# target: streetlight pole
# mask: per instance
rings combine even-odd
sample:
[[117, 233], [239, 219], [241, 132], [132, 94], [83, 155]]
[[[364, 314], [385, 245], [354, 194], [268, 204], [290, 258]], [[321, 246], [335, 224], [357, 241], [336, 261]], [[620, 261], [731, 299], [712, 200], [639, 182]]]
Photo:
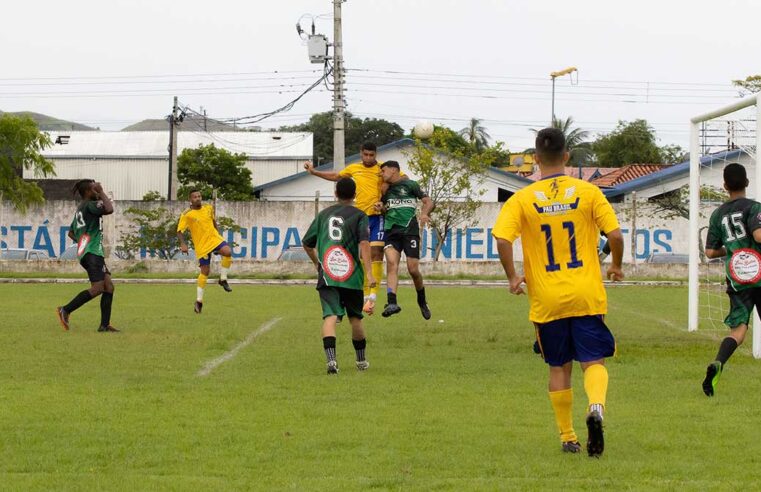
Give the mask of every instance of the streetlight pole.
[[555, 78], [570, 74], [577, 71], [577, 67], [568, 67], [568, 68], [555, 72], [551, 72], [550, 75], [552, 82], [552, 110], [550, 126], [553, 126], [555, 121], [555, 110], [554, 112], [555, 104]]

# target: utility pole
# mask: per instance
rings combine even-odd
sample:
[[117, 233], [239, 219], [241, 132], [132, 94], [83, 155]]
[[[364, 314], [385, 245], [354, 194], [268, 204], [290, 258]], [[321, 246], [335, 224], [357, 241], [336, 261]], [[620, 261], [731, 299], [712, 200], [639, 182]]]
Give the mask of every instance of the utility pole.
[[343, 63], [342, 26], [341, 10], [342, 4], [345, 0], [333, 0], [334, 10], [334, 111], [333, 120], [334, 118], [334, 134], [333, 171], [339, 171], [345, 168], [345, 154], [344, 150], [345, 142], [345, 111], [343, 89], [344, 76]]
[[168, 200], [177, 200], [178, 179], [177, 174], [177, 128], [179, 124], [178, 107], [178, 99], [175, 95], [172, 114], [169, 116], [170, 130], [169, 157], [168, 191], [167, 196]]

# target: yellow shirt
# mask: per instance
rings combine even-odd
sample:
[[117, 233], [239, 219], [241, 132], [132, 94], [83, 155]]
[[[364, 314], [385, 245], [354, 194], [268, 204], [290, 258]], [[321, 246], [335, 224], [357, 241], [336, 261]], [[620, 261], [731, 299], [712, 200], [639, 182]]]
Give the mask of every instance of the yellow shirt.
[[212, 205], [206, 204], [199, 209], [195, 209], [191, 208], [184, 211], [181, 216], [178, 225], [177, 232], [183, 232], [189, 228], [197, 258], [201, 258], [209, 254], [224, 240], [214, 226], [214, 211]]
[[619, 223], [611, 206], [597, 186], [562, 174], [545, 178], [515, 193], [503, 206], [493, 230], [493, 236], [513, 242], [520, 237], [522, 242], [524, 273], [530, 301], [529, 320], [542, 323], [564, 318], [607, 313], [607, 301], [597, 251], [600, 230], [607, 233], [619, 228]]
[[356, 193], [355, 206], [364, 212], [369, 216], [378, 214], [373, 205], [381, 199], [381, 188], [383, 181], [380, 168], [381, 162], [369, 167], [360, 162], [348, 165], [337, 174], [342, 177], [350, 177], [355, 181], [357, 189]]

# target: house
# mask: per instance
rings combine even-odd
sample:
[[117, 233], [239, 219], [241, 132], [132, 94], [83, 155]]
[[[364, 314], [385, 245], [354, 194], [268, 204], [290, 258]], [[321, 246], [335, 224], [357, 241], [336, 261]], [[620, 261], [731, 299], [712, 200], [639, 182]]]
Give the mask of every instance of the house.
[[[58, 179], [71, 180], [90, 178], [100, 181], [116, 200], [140, 200], [148, 191], [158, 191], [165, 194], [168, 187], [168, 151], [169, 135], [168, 131], [125, 131], [117, 132], [83, 131], [50, 132], [52, 146], [41, 152], [44, 157], [54, 163]], [[301, 171], [303, 162], [311, 158], [313, 150], [313, 134], [308, 132], [291, 133], [277, 132], [198, 132], [186, 131], [177, 134], [178, 154], [184, 150], [211, 144], [234, 153], [242, 153], [247, 156], [246, 167], [252, 171], [252, 185], [268, 183]], [[25, 170], [23, 178], [35, 179], [31, 170]]]
[[[275, 181], [254, 187], [254, 193], [259, 199], [267, 201], [299, 201], [320, 199], [325, 200], [331, 200], [334, 193], [334, 183], [311, 175], [303, 171], [297, 174], [279, 179]], [[498, 168], [490, 167], [487, 172], [483, 182], [479, 187], [486, 191], [481, 198], [483, 202], [504, 202], [516, 191], [533, 182], [521, 176]], [[391, 160], [399, 162], [403, 172], [409, 175], [413, 179], [420, 178], [408, 170], [409, 151], [414, 147], [415, 143], [412, 139], [406, 138], [378, 147], [376, 159], [380, 162]], [[346, 158], [347, 164], [360, 162], [359, 153]], [[328, 171], [333, 170], [333, 164], [329, 163], [315, 168], [321, 171]]]
[[[635, 191], [637, 200], [655, 199], [662, 195], [674, 192], [689, 184], [690, 162], [686, 161], [679, 164], [665, 167], [655, 172], [637, 177], [628, 181], [617, 184], [610, 188], [602, 190], [611, 203], [630, 201]], [[721, 190], [723, 186], [723, 169], [725, 165], [735, 162], [745, 165], [750, 183], [748, 188], [749, 196], [753, 198], [761, 198], [755, 196], [755, 158], [743, 149], [735, 149], [705, 156], [700, 159], [701, 178], [701, 186], [706, 186]]]

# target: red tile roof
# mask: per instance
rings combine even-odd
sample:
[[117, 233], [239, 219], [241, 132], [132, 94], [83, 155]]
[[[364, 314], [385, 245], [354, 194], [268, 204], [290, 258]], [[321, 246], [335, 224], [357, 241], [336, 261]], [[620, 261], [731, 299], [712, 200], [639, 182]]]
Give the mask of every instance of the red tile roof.
[[661, 170], [669, 166], [665, 165], [649, 164], [631, 164], [620, 168], [612, 168], [610, 172], [591, 181], [594, 184], [602, 188], [610, 188], [637, 178], [645, 176]]

